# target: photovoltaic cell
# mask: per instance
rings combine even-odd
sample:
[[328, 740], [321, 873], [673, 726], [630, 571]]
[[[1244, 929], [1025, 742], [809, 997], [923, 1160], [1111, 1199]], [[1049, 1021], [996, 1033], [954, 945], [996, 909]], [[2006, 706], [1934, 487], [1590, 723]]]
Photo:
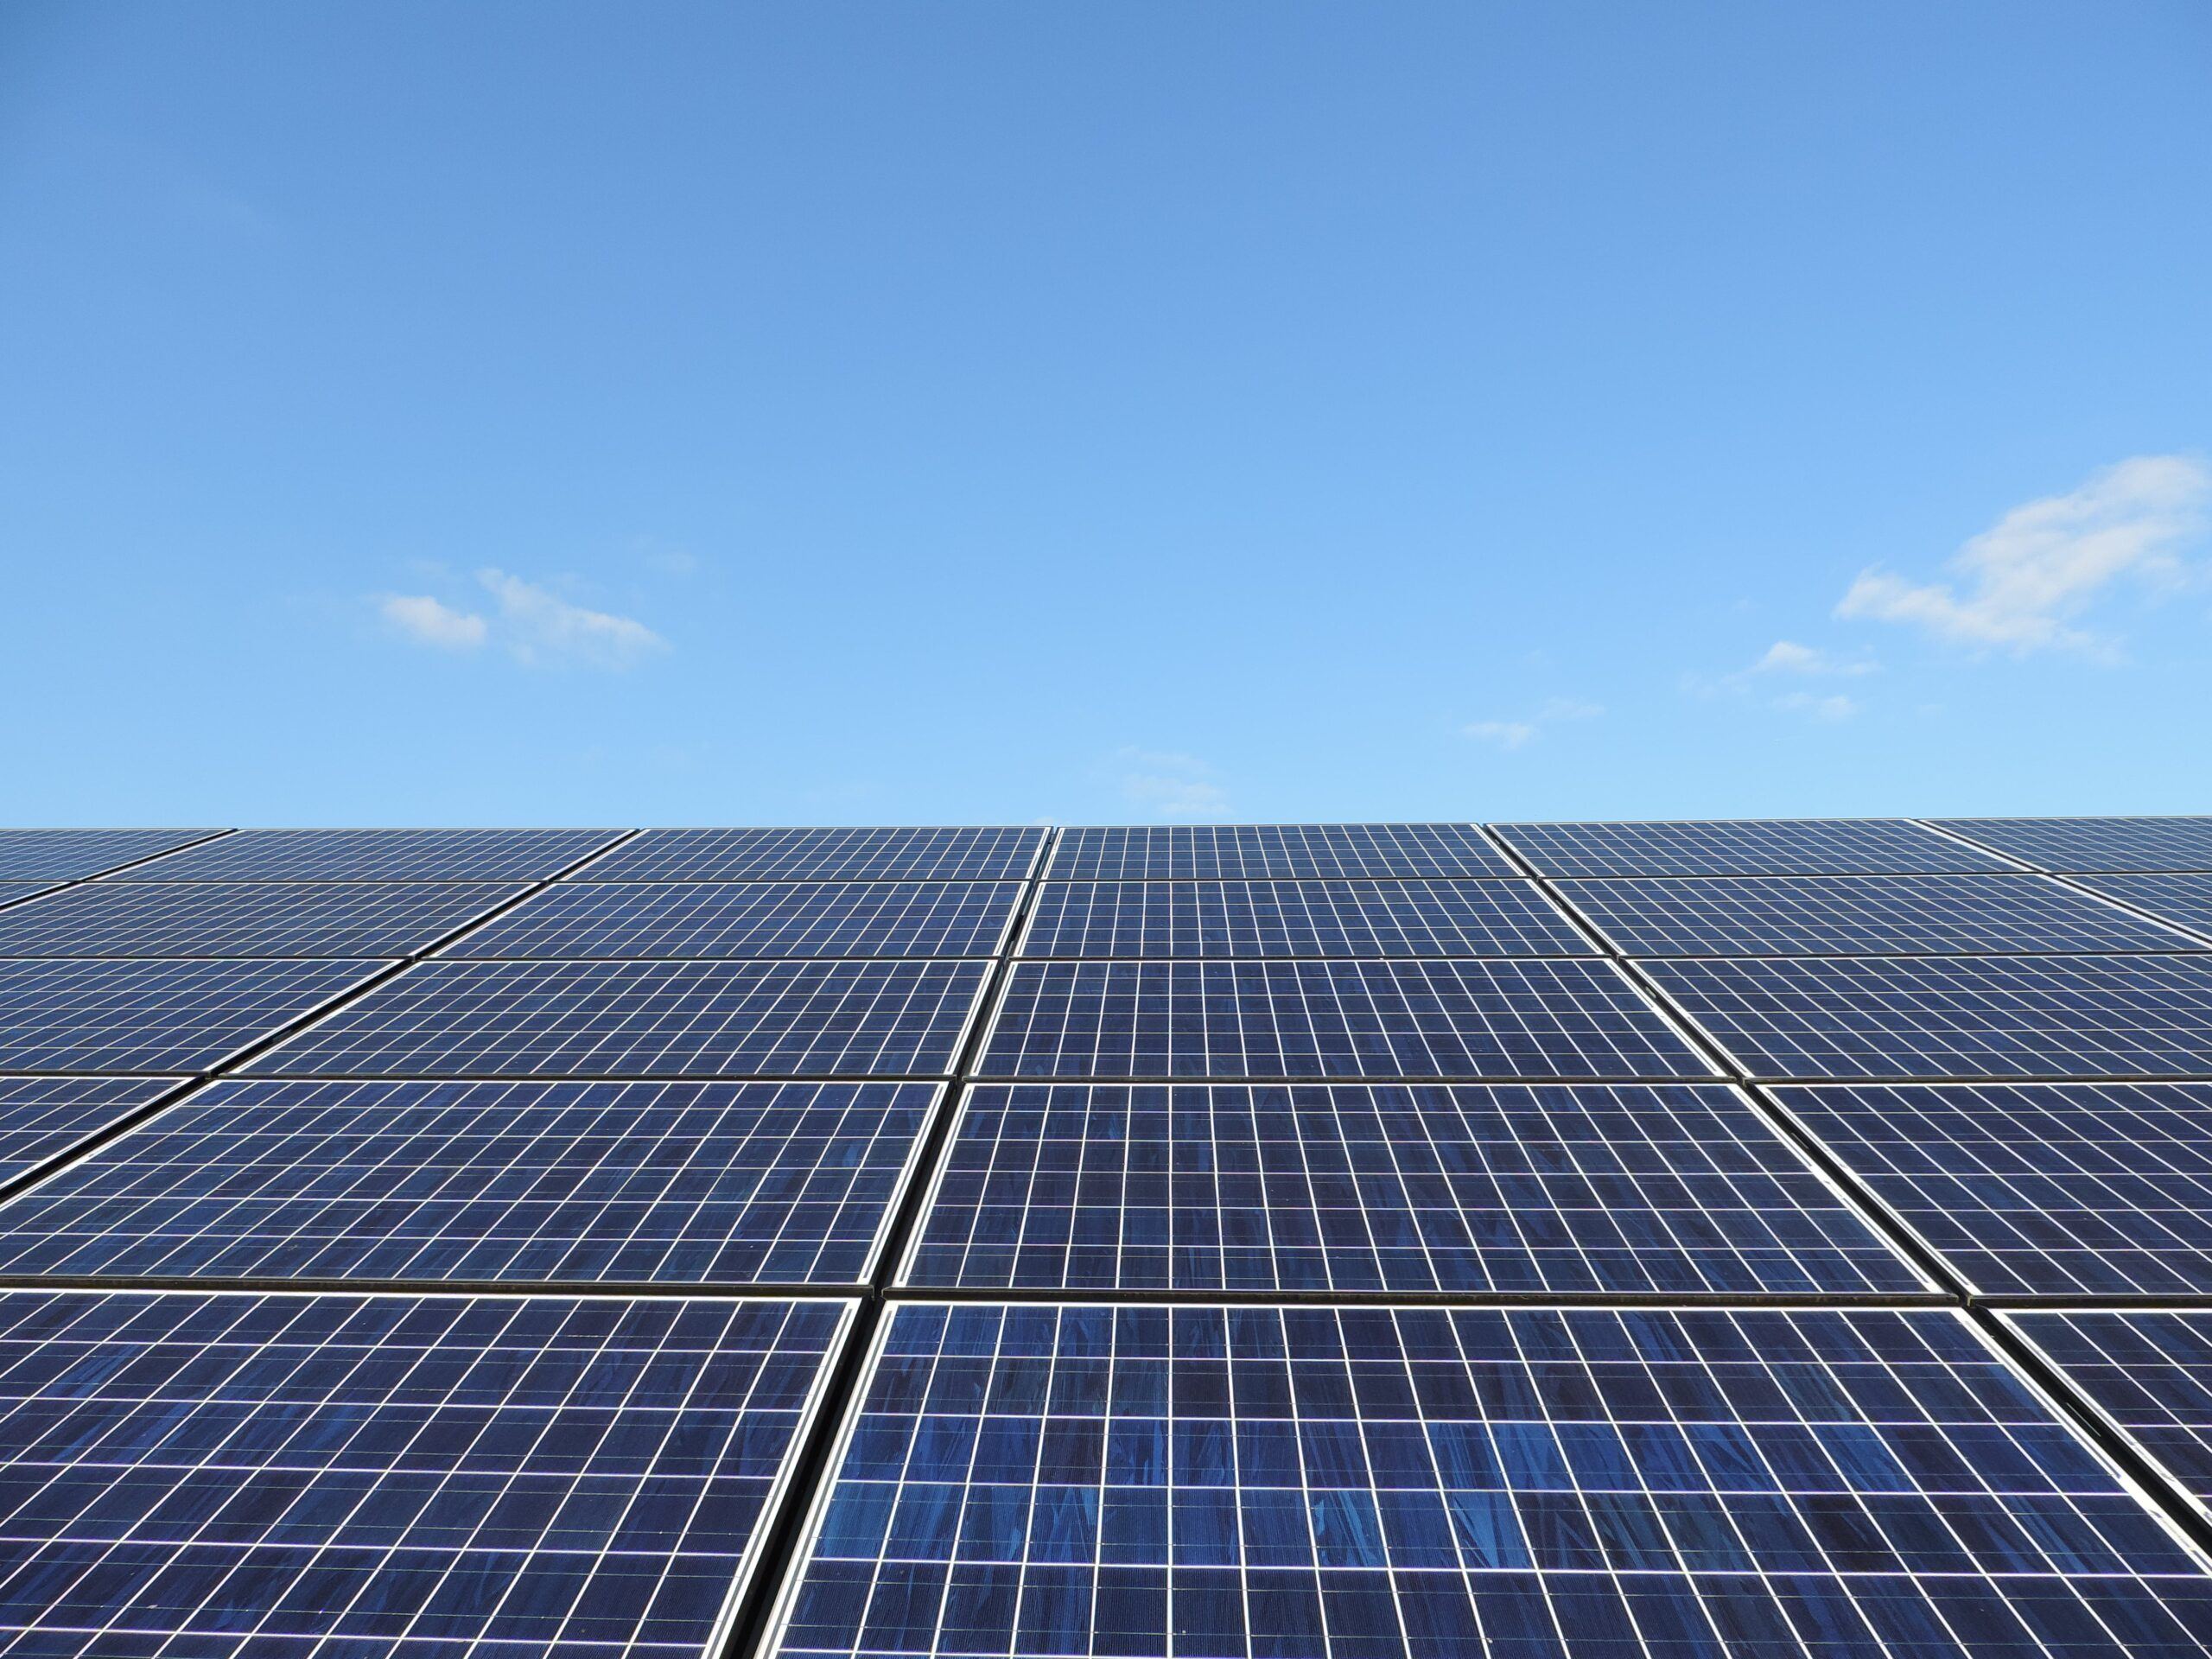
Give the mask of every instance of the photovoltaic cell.
[[2201, 943], [2033, 874], [1578, 880], [1561, 882], [1560, 890], [1623, 953], [1632, 956], [1802, 956], [2171, 951], [2202, 948]]
[[1224, 1085], [1027, 1084], [971, 1090], [904, 1282], [923, 1287], [1302, 1292], [1377, 1291], [1536, 1295], [1914, 1293], [1928, 1287], [1730, 1088], [1711, 1085]]
[[2212, 873], [2120, 874], [2100, 876], [2086, 879], [2082, 884], [2203, 935], [2212, 935]]
[[84, 878], [198, 840], [214, 832], [204, 830], [60, 830], [18, 829], [0, 830], [0, 880], [48, 882]]
[[458, 830], [372, 829], [365, 830], [245, 830], [127, 872], [130, 880], [201, 880], [525, 881], [549, 877], [618, 838], [620, 831], [596, 830]]
[[1023, 948], [1025, 957], [1077, 958], [1326, 957], [1354, 957], [1588, 955], [1596, 951], [1532, 883], [1498, 880], [1408, 880], [1261, 882], [1174, 881], [1043, 884]]
[[1471, 824], [1441, 823], [1207, 825], [1070, 828], [1063, 830], [1046, 875], [1054, 880], [1345, 879], [1409, 877], [1513, 876], [1521, 874]]
[[1944, 827], [2034, 865], [2061, 872], [2212, 871], [2212, 817], [2102, 817], [1986, 818], [1941, 820]]
[[0, 1077], [0, 1181], [13, 1180], [175, 1087], [177, 1079], [135, 1077]]
[[2191, 1076], [2212, 1072], [2212, 961], [2202, 957], [2144, 956], [1955, 958], [1761, 959], [1655, 960], [1643, 964], [1656, 984], [1755, 1077], [1788, 1080]]
[[1286, 1659], [1442, 1656], [1936, 1656], [2203, 1654], [2212, 1643], [2212, 1575], [1955, 1314], [1858, 1312], [1086, 1307], [896, 1306], [775, 1637], [783, 1656], [1191, 1654]]
[[246, 961], [152, 959], [124, 961], [0, 961], [0, 1071], [118, 1073], [195, 1071], [207, 1069], [308, 1014], [388, 964], [370, 961]]
[[721, 1638], [734, 1591], [756, 1556], [760, 1522], [780, 1488], [849, 1316], [849, 1303], [731, 1300], [13, 1292], [0, 1298], [0, 1648], [11, 1655], [308, 1659], [307, 1656], [700, 1659]]
[[0, 907], [4, 907], [49, 889], [54, 884], [50, 882], [32, 880], [29, 881], [0, 881]]
[[2034, 1312], [2005, 1315], [2171, 1476], [2199, 1509], [2212, 1514], [2212, 1313], [2143, 1311], [2139, 1312]]
[[1491, 829], [1541, 873], [1554, 877], [1777, 875], [1974, 872], [2012, 869], [2012, 863], [1903, 819], [1781, 819], [1770, 820], [1494, 824]]
[[1994, 1295], [2162, 1295], [2212, 1294], [2212, 1083], [1844, 1085], [1783, 1088], [1776, 1092], [1802, 1123], [1925, 1239], [1976, 1292]]
[[486, 958], [765, 958], [811, 957], [980, 957], [999, 952], [1023, 890], [1020, 883], [783, 883], [767, 882], [658, 883], [635, 882], [558, 883], [458, 944], [449, 955]]
[[669, 830], [648, 830], [588, 870], [591, 881], [730, 881], [985, 880], [1020, 879], [1030, 874], [1046, 833], [1037, 827], [942, 827], [938, 828], [841, 827]]
[[1018, 963], [977, 1074], [991, 1077], [1292, 1079], [1331, 1077], [1632, 1079], [1710, 1075], [1710, 1070], [1610, 963], [1559, 961]]
[[926, 1076], [947, 1073], [989, 965], [980, 962], [557, 963], [431, 961], [421, 963], [251, 1064], [249, 1071], [291, 1076], [485, 1077]]
[[924, 1084], [217, 1083], [0, 1208], [0, 1273], [27, 1275], [834, 1286], [861, 1282], [939, 1085]]
[[100, 882], [65, 889], [35, 905], [0, 912], [0, 957], [398, 957], [424, 949], [525, 889], [513, 883], [223, 882]]

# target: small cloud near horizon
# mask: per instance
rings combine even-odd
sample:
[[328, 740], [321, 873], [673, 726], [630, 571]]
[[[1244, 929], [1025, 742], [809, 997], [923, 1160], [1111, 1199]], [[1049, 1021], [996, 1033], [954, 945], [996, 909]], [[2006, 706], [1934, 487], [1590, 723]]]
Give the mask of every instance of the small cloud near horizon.
[[1124, 799], [1162, 818], [1205, 818], [1223, 817], [1230, 809], [1226, 791], [1215, 779], [1214, 768], [1198, 758], [1184, 753], [1147, 751], [1129, 745], [1116, 752], [1113, 763], [1120, 769], [1118, 783]]

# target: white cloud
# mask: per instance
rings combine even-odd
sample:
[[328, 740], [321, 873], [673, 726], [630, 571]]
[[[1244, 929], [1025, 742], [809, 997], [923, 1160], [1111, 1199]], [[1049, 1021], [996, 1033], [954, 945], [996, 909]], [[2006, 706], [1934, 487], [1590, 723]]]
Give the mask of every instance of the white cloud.
[[1859, 676], [1875, 671], [1878, 664], [1866, 659], [1840, 659], [1828, 652], [1784, 639], [1775, 642], [1748, 671], [1754, 674], [1779, 672], [1808, 676]]
[[496, 633], [513, 657], [527, 664], [569, 662], [621, 670], [670, 648], [667, 640], [635, 619], [590, 609], [568, 601], [545, 588], [492, 568], [478, 572], [479, 582], [494, 597], [499, 613]]
[[466, 650], [482, 646], [489, 632], [484, 617], [452, 609], [432, 596], [390, 594], [378, 601], [378, 609], [386, 621], [403, 634], [418, 643], [448, 649]]
[[1230, 804], [1225, 791], [1215, 779], [1212, 767], [1196, 757], [1182, 753], [1146, 751], [1130, 746], [1117, 752], [1114, 760], [1122, 768], [1119, 782], [1124, 798], [1157, 817], [1170, 818], [1200, 818], [1225, 815]]
[[2074, 492], [2021, 505], [1966, 543], [1949, 563], [1957, 580], [1919, 586], [1878, 568], [1863, 571], [1836, 607], [1836, 615], [1916, 625], [1947, 639], [1981, 647], [2005, 646], [2019, 654], [2045, 647], [2108, 648], [2108, 642], [2068, 623], [2123, 575], [2155, 579], [2177, 572], [2177, 554], [2202, 532], [2204, 504], [2212, 493], [2212, 471], [2190, 456], [2138, 456], [2101, 470]]
[[1557, 697], [1549, 700], [1533, 715], [1522, 720], [1486, 720], [1470, 723], [1462, 728], [1464, 736], [1493, 744], [1506, 750], [1516, 750], [1536, 740], [1548, 727], [1560, 722], [1599, 718], [1605, 712], [1601, 705], [1585, 700]]
[[1833, 721], [1848, 719], [1860, 711], [1861, 705], [1855, 699], [1841, 695], [1820, 696], [1802, 691], [1788, 694], [1775, 700], [1775, 708], [1805, 713], [1815, 718]]

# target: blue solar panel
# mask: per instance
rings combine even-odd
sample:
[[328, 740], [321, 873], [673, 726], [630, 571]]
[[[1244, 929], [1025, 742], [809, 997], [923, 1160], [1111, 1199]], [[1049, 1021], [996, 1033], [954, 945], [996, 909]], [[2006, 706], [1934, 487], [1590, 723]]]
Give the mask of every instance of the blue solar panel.
[[114, 1659], [309, 1659], [311, 1656], [581, 1659], [614, 1655], [699, 1659], [726, 1637], [731, 1610], [850, 1313], [849, 1303], [734, 1300], [11, 1292], [0, 1299], [0, 1649], [12, 1655]]
[[949, 1071], [989, 966], [979, 962], [542, 963], [434, 961], [419, 964], [250, 1065], [251, 1071], [295, 1076], [486, 1077], [932, 1076]]
[[0, 957], [398, 957], [425, 949], [526, 888], [513, 883], [102, 882], [67, 888], [35, 905], [0, 912]]
[[2139, 817], [1951, 819], [1940, 821], [1947, 828], [2037, 867], [2061, 872], [2212, 871], [2212, 817]]
[[123, 961], [0, 961], [0, 1072], [197, 1072], [209, 1068], [304, 1017], [387, 965], [370, 961], [234, 961], [154, 959]]
[[1493, 825], [1493, 830], [1543, 874], [1553, 876], [1699, 876], [1940, 873], [2014, 869], [2013, 863], [1903, 819], [1783, 819], [1730, 821], [1517, 823]]
[[2083, 885], [2153, 913], [2205, 937], [2212, 937], [2212, 873], [2118, 874], [2086, 878]]
[[1022, 1085], [972, 1089], [903, 1281], [921, 1287], [1672, 1295], [1910, 1293], [1928, 1287], [1732, 1089], [1713, 1085]]
[[242, 830], [128, 872], [131, 880], [360, 880], [525, 881], [550, 876], [619, 838], [620, 832], [602, 830]]
[[1605, 880], [1563, 881], [1559, 889], [1618, 950], [1630, 956], [1813, 956], [2173, 951], [2202, 948], [2201, 943], [2037, 875], [1942, 875]]
[[1802, 1123], [1950, 1263], [1963, 1281], [1985, 1295], [2126, 1295], [2212, 1294], [2212, 1084], [1983, 1084], [1795, 1086], [1776, 1091]]
[[2122, 1432], [2149, 1454], [2200, 1509], [2212, 1515], [2212, 1313], [2159, 1311], [2104, 1312], [2024, 1313], [2005, 1316], [2065, 1373]]
[[0, 881], [0, 909], [13, 905], [40, 893], [48, 891], [54, 885], [50, 882], [33, 880], [29, 881]]
[[1799, 1080], [2190, 1076], [2212, 1073], [2212, 960], [2202, 957], [2050, 957], [1657, 960], [1645, 965], [1659, 988], [1757, 1077]]
[[1443, 881], [1408, 880], [1366, 881], [1316, 880], [1267, 882], [1165, 881], [1043, 884], [1021, 953], [1032, 957], [1121, 958], [1313, 957], [1364, 957], [1595, 955], [1594, 948], [1531, 883], [1494, 879]]
[[1020, 883], [774, 883], [771, 882], [657, 883], [558, 883], [458, 944], [449, 954], [480, 958], [682, 958], [972, 957], [996, 955], [1002, 946], [1023, 891]]
[[1512, 876], [1521, 873], [1471, 824], [1440, 823], [1217, 825], [1071, 828], [1064, 830], [1046, 874], [1051, 880], [1116, 880], [1153, 879], [1293, 880], [1414, 877]]
[[27, 1275], [827, 1286], [857, 1284], [871, 1272], [882, 1226], [941, 1085], [921, 1084], [217, 1083], [0, 1208], [0, 1273]]
[[131, 1077], [0, 1077], [0, 1182], [13, 1180], [175, 1087], [175, 1079]]
[[1710, 1075], [1710, 1069], [1609, 963], [1560, 961], [1017, 963], [977, 1074], [993, 1077], [1277, 1079], [1333, 1077], [1634, 1079]]
[[183, 845], [214, 833], [205, 830], [0, 830], [0, 880], [48, 882], [84, 878]]
[[1043, 829], [1018, 827], [849, 827], [657, 830], [645, 832], [588, 871], [592, 881], [885, 880], [981, 880], [1019, 879], [1030, 874], [1046, 839]]
[[1690, 1656], [2169, 1656], [2212, 1651], [2212, 1575], [1956, 1315], [1938, 1313], [909, 1306], [896, 1307], [775, 1637], [781, 1656], [1198, 1655], [1307, 1659], [1395, 1656], [1687, 1659]]

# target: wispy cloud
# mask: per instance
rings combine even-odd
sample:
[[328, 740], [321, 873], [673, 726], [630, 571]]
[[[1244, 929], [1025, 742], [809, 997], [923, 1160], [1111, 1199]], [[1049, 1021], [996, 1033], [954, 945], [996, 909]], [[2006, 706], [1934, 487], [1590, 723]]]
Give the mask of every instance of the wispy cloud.
[[1605, 713], [1601, 705], [1581, 699], [1552, 698], [1529, 716], [1518, 720], [1494, 719], [1471, 722], [1462, 728], [1464, 735], [1510, 751], [1520, 749], [1539, 738], [1546, 729], [1559, 723], [1594, 719]]
[[533, 665], [575, 664], [619, 671], [670, 649], [667, 640], [637, 620], [577, 605], [543, 586], [492, 568], [477, 572], [477, 581], [492, 601], [491, 614], [463, 609], [430, 595], [385, 594], [373, 600], [378, 612], [390, 627], [416, 644], [467, 652], [496, 645], [518, 662]]
[[1797, 690], [1776, 699], [1774, 706], [1781, 709], [1803, 713], [1822, 721], [1837, 721], [1851, 718], [1860, 711], [1862, 705], [1855, 699], [1839, 694], [1821, 695]]
[[499, 631], [510, 652], [525, 663], [574, 662], [598, 667], [624, 669], [669, 648], [667, 641], [645, 625], [632, 618], [591, 609], [566, 601], [546, 588], [493, 569], [479, 571], [479, 581], [498, 604], [500, 624]]
[[2021, 654], [2053, 646], [2108, 652], [2113, 642], [2070, 625], [2115, 580], [2129, 575], [2156, 580], [2178, 572], [2177, 555], [2203, 533], [2206, 499], [2212, 495], [2212, 471], [2191, 456], [2137, 456], [2101, 470], [2073, 492], [2018, 505], [1963, 546], [1949, 563], [1955, 581], [1917, 585], [1878, 568], [1862, 572], [1836, 607], [1836, 615], [1916, 626], [1942, 639], [1980, 648], [2004, 647]]
[[1787, 674], [1804, 676], [1860, 676], [1875, 671], [1879, 664], [1867, 659], [1842, 659], [1824, 650], [1783, 639], [1776, 641], [1747, 671], [1752, 674]]
[[1114, 755], [1121, 791], [1128, 802], [1155, 817], [1168, 818], [1205, 818], [1224, 816], [1229, 810], [1228, 796], [1207, 763], [1188, 753], [1150, 751], [1127, 746]]
[[386, 594], [377, 601], [378, 608], [384, 620], [401, 634], [417, 643], [446, 649], [467, 650], [482, 646], [489, 635], [486, 620], [480, 615], [456, 610], [428, 595]]

